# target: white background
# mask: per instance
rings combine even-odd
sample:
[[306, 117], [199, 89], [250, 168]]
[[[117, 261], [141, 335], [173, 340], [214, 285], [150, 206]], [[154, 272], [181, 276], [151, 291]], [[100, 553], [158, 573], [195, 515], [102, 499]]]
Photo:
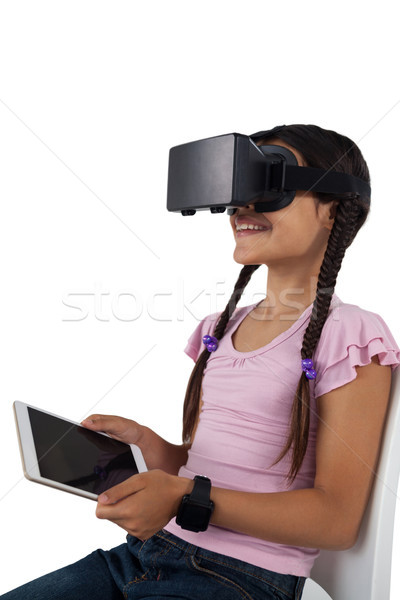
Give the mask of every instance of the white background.
[[[125, 541], [125, 532], [113, 524], [95, 519], [95, 503], [31, 483], [23, 479], [11, 404], [18, 399], [78, 421], [93, 411], [125, 415], [147, 424], [173, 442], [180, 443], [181, 408], [192, 361], [182, 352], [187, 339], [201, 317], [224, 308], [241, 267], [232, 258], [234, 243], [226, 215], [198, 214], [192, 218], [166, 212], [168, 148], [181, 143], [234, 131], [247, 134], [279, 124], [314, 123], [343, 133], [358, 143], [371, 169], [373, 189], [372, 214], [345, 257], [336, 290], [340, 298], [381, 314], [400, 341], [400, 325], [396, 281], [398, 269], [399, 173], [398, 137], [400, 112], [398, 23], [392, 2], [228, 1], [35, 1], [8, 0], [0, 2], [0, 255], [1, 486], [0, 495], [1, 566], [0, 593], [79, 558], [97, 547], [107, 548]], [[265, 292], [266, 270], [262, 267], [255, 275], [239, 305], [253, 303]], [[400, 556], [400, 522], [396, 525], [393, 560], [395, 566]], [[400, 579], [394, 567], [392, 599], [399, 596]]]

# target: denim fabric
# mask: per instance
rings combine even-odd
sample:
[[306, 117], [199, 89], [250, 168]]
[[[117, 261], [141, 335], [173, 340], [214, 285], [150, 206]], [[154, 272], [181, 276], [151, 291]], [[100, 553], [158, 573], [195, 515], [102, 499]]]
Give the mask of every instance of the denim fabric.
[[182, 600], [206, 600], [216, 598], [220, 600], [300, 600], [306, 578], [275, 573], [229, 557], [194, 546], [165, 531], [161, 531], [145, 542], [128, 535], [127, 542], [109, 551], [97, 550], [80, 561], [35, 580], [1, 596], [3, 600], [81, 600], [159, 599], [172, 598]]

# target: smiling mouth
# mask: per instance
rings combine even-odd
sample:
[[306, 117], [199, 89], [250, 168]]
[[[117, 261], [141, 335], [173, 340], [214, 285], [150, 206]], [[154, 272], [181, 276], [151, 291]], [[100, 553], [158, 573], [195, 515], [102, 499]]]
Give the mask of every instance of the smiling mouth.
[[236, 227], [236, 236], [239, 237], [258, 234], [271, 230], [271, 228], [270, 227], [258, 226], [251, 224], [243, 224], [245, 225], [240, 225]]
[[264, 226], [259, 225], [251, 224], [244, 223], [236, 226], [236, 231], [249, 230], [267, 230], [268, 228]]

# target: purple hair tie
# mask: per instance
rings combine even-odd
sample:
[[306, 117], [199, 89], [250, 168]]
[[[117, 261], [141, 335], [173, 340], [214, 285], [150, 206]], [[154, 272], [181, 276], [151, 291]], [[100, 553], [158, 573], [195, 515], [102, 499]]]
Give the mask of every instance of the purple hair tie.
[[209, 352], [213, 352], [217, 350], [218, 346], [218, 341], [216, 337], [205, 335], [202, 339], [206, 347]]
[[310, 379], [315, 379], [317, 374], [315, 370], [314, 371], [314, 367], [312, 359], [304, 359], [300, 362], [302, 362], [302, 369], [304, 372], [307, 379], [312, 380]]

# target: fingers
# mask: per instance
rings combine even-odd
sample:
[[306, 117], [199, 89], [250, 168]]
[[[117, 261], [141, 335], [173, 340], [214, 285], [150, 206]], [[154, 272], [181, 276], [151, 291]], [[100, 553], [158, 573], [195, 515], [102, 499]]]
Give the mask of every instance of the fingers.
[[104, 432], [114, 438], [129, 444], [134, 444], [139, 441], [141, 433], [141, 426], [137, 423], [131, 420], [112, 415], [92, 414], [81, 422], [83, 426], [94, 431], [99, 431]]
[[143, 540], [147, 539], [162, 528], [167, 523], [171, 520], [175, 510], [175, 502], [168, 491], [170, 483], [178, 478], [156, 470], [135, 475], [116, 486], [99, 495], [96, 510], [96, 516], [100, 519], [107, 519], [122, 528], [130, 534]]
[[98, 499], [98, 503], [102, 505], [112, 505], [127, 497], [136, 493], [145, 487], [145, 479], [140, 473], [129, 478], [117, 485], [109, 489], [105, 492], [99, 495]]
[[92, 414], [82, 421], [81, 424], [91, 429], [105, 431], [106, 428], [109, 432], [115, 431], [119, 431], [121, 428], [121, 423], [118, 422], [123, 418], [111, 415]]

